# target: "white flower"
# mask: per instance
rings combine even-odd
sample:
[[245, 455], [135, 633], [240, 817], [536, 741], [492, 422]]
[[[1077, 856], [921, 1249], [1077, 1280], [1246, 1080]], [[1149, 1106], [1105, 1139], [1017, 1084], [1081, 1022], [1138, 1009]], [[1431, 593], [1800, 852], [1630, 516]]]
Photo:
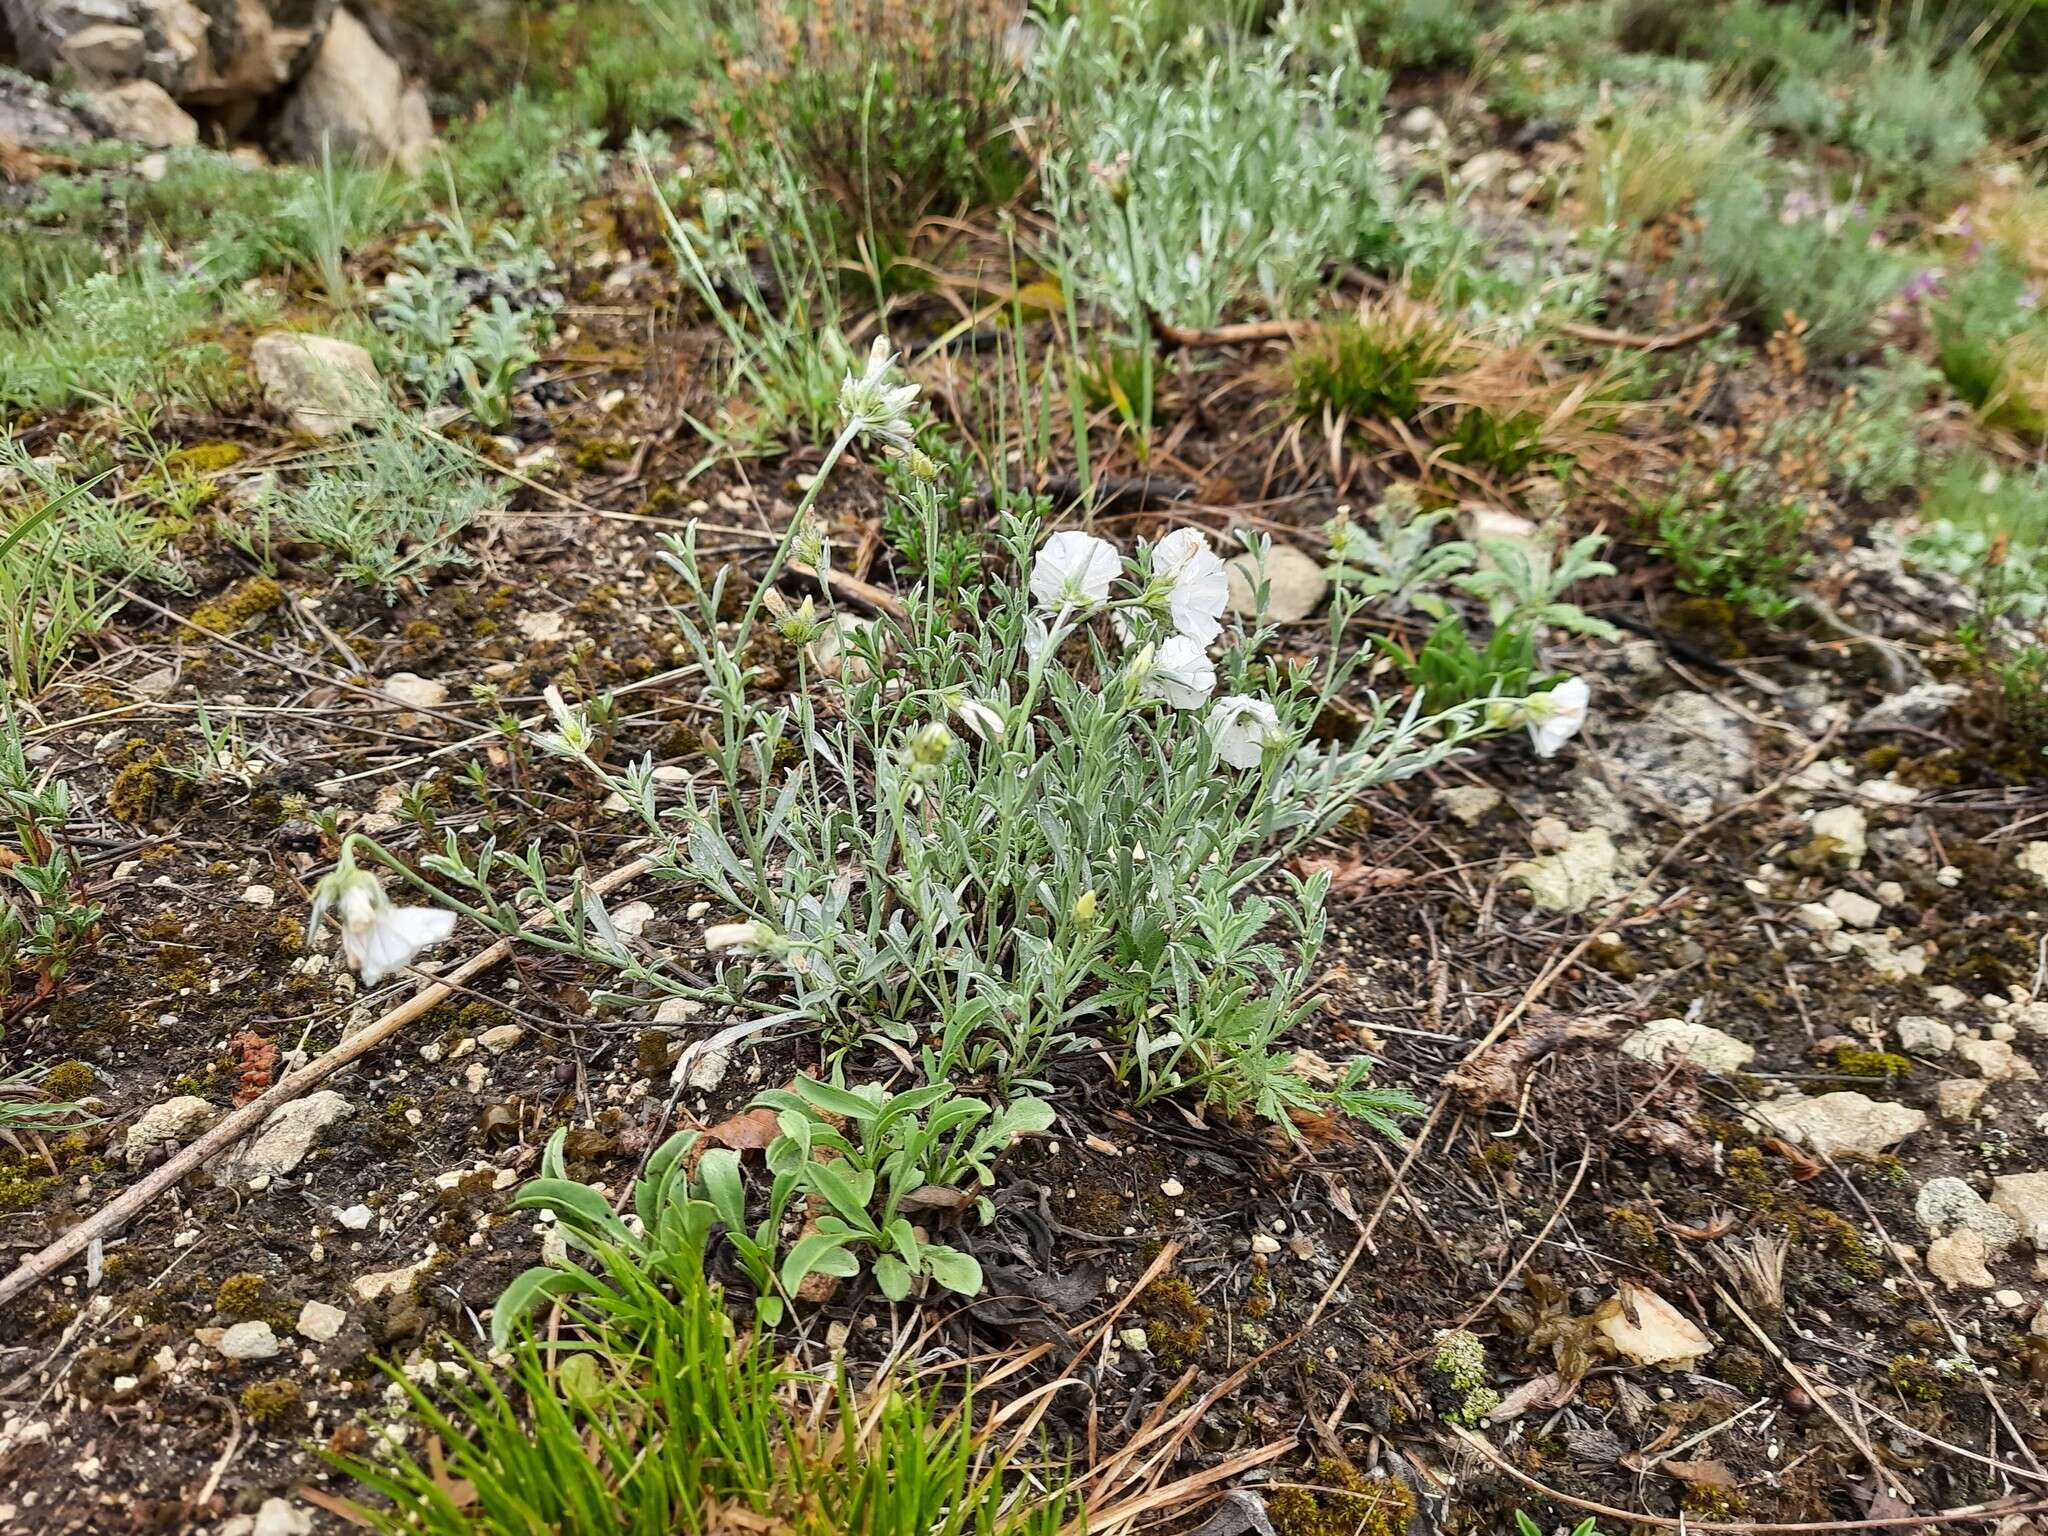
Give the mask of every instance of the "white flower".
[[1535, 754], [1543, 759], [1553, 757], [1566, 742], [1578, 734], [1587, 719], [1590, 691], [1586, 680], [1575, 675], [1546, 693], [1533, 696], [1526, 702], [1526, 723]]
[[1152, 570], [1154, 581], [1168, 583], [1166, 599], [1174, 626], [1180, 634], [1206, 647], [1220, 634], [1220, 620], [1229, 599], [1229, 585], [1224, 565], [1199, 529], [1183, 528], [1171, 532], [1152, 547]]
[[1208, 717], [1208, 725], [1218, 757], [1231, 766], [1243, 769], [1259, 766], [1266, 751], [1286, 746], [1291, 738], [1281, 725], [1275, 708], [1265, 700], [1243, 695], [1232, 695], [1218, 701]]
[[1103, 539], [1076, 531], [1064, 531], [1049, 536], [1034, 562], [1029, 583], [1032, 596], [1044, 609], [1089, 608], [1106, 600], [1123, 566], [1116, 548]]
[[343, 953], [365, 986], [374, 986], [391, 973], [407, 966], [423, 951], [450, 938], [456, 925], [456, 914], [440, 908], [398, 907], [389, 900], [374, 874], [357, 869], [346, 853], [334, 872], [321, 881], [315, 892], [309, 931], [314, 930], [329, 910], [333, 910], [341, 927]]
[[920, 389], [915, 383], [890, 387], [886, 382], [895, 357], [885, 336], [879, 335], [873, 341], [864, 370], [857, 376], [849, 372], [843, 380], [838, 401], [844, 426], [854, 429], [859, 436], [877, 438], [887, 447], [906, 452], [913, 446], [914, 434], [907, 417]]
[[754, 921], [711, 925], [703, 932], [702, 941], [706, 950], [713, 953], [729, 950], [745, 953], [765, 953], [773, 947], [774, 935], [767, 925]]
[[1143, 697], [1162, 699], [1176, 710], [1196, 709], [1208, 701], [1216, 686], [1216, 672], [1202, 646], [1184, 635], [1175, 635], [1164, 641], [1152, 657], [1141, 687]]
[[963, 724], [981, 740], [1000, 743], [1006, 735], [1006, 724], [1003, 714], [989, 704], [979, 700], [963, 698], [954, 704], [954, 712]]

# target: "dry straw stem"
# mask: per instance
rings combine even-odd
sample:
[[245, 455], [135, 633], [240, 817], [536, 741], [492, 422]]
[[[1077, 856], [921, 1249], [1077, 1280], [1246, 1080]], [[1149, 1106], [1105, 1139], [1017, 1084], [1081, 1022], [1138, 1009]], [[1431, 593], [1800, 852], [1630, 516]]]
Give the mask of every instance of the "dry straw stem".
[[[29, 1286], [48, 1279], [97, 1240], [117, 1230], [210, 1159], [224, 1152], [259, 1127], [272, 1111], [309, 1091], [457, 993], [460, 987], [493, 968], [510, 955], [514, 941], [510, 936], [499, 939], [441, 980], [434, 981], [303, 1068], [286, 1077], [166, 1161], [161, 1167], [20, 1264], [0, 1282], [0, 1306], [10, 1301]], [[590, 882], [589, 893], [602, 896], [622, 887], [654, 867], [655, 860], [643, 856]], [[529, 926], [539, 926], [550, 920], [543, 912]]]

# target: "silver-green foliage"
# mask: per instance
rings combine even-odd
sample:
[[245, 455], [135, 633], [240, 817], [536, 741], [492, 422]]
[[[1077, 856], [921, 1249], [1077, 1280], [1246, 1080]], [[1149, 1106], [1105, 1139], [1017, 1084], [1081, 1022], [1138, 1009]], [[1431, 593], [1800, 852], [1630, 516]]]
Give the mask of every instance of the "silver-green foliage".
[[1049, 157], [1043, 171], [1046, 205], [1054, 227], [1050, 259], [1084, 299], [1110, 305], [1142, 329], [1141, 306], [1180, 326], [1214, 326], [1235, 306], [1254, 302], [1276, 313], [1298, 313], [1325, 288], [1328, 269], [1371, 260], [1392, 248], [1394, 197], [1374, 151], [1385, 78], [1354, 66], [1311, 77], [1277, 43], [1214, 55], [1199, 73], [1183, 77], [1163, 55], [1130, 70], [1106, 67], [1080, 29], [1070, 26], [1045, 45], [1042, 73], [1073, 132], [1068, 146]]
[[521, 374], [538, 360], [540, 348], [552, 337], [560, 296], [546, 285], [552, 266], [545, 253], [500, 228], [479, 245], [456, 220], [442, 220], [442, 234], [425, 233], [398, 251], [401, 268], [390, 276], [375, 303], [375, 320], [388, 342], [397, 370], [430, 405], [454, 395], [484, 428], [495, 430], [509, 422]]
[[472, 520], [502, 503], [501, 494], [466, 451], [397, 412], [390, 412], [361, 436], [325, 450], [294, 483], [268, 482], [258, 496], [254, 512], [257, 528], [250, 542], [266, 544], [277, 538], [310, 542], [327, 551], [345, 577], [392, 594], [400, 581], [466, 559], [456, 540]]

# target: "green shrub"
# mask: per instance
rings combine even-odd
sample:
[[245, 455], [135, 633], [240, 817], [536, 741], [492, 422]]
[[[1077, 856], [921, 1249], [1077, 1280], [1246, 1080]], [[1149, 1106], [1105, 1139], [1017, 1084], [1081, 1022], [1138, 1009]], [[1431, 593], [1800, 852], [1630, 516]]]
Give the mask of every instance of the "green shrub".
[[1723, 600], [1766, 620], [1781, 619], [1798, 605], [1790, 586], [1807, 558], [1806, 529], [1813, 509], [1808, 503], [1777, 495], [1763, 472], [1735, 471], [1719, 475], [1703, 487], [1680, 487], [1656, 514], [1656, 538], [1661, 551], [1676, 565], [1676, 583], [1683, 592]]
[[1294, 344], [1290, 359], [1296, 409], [1302, 416], [1318, 420], [1327, 415], [1354, 421], [1382, 419], [1411, 420], [1422, 413], [1424, 384], [1450, 368], [1460, 349], [1457, 329], [1426, 306], [1396, 297], [1322, 324]]
[[1728, 301], [1752, 313], [1769, 330], [1796, 325], [1806, 350], [1821, 360], [1837, 359], [1867, 344], [1873, 321], [1900, 287], [1905, 275], [1899, 256], [1875, 242], [1876, 224], [1869, 215], [1854, 209], [1801, 210], [1802, 199], [1779, 198], [1759, 178], [1739, 177], [1703, 196], [1698, 209], [1700, 227], [1690, 249], [1691, 260], [1718, 284]]
[[[1018, 79], [1005, 42], [1017, 8], [987, 0], [927, 0], [916, 7], [865, 0], [801, 10], [783, 0], [768, 0], [764, 30], [768, 52], [763, 75], [742, 92], [729, 131], [735, 145], [770, 136], [806, 182], [847, 212], [847, 244], [864, 243], [878, 275], [908, 248], [916, 226], [928, 215], [955, 216], [972, 207], [1005, 200], [1021, 186], [1029, 169], [1007, 130]], [[751, 164], [751, 152], [738, 150], [735, 166]]]
[[1385, 79], [1375, 71], [1352, 68], [1303, 79], [1285, 48], [1272, 43], [1228, 57], [1212, 55], [1199, 74], [1183, 79], [1160, 62], [1122, 72], [1089, 53], [1071, 29], [1042, 45], [1042, 79], [1066, 120], [1076, 125], [1071, 144], [1049, 157], [1043, 171], [1045, 203], [1055, 228], [1048, 257], [1071, 292], [1113, 306], [1137, 335], [1147, 332], [1145, 309], [1177, 325], [1209, 326], [1246, 302], [1280, 313], [1298, 313], [1326, 290], [1327, 272], [1351, 264], [1379, 265], [1396, 245], [1393, 198], [1374, 146]]
[[1953, 388], [1987, 423], [2037, 435], [2048, 430], [2048, 317], [2040, 312], [2036, 292], [2027, 272], [1995, 248], [1950, 275], [1945, 290], [1930, 311], [1938, 364]]

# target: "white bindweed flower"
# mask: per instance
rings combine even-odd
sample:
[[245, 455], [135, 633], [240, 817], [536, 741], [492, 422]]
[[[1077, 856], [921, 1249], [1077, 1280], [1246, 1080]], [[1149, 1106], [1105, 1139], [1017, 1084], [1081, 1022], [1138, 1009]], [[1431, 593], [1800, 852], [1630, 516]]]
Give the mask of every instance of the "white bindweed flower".
[[1106, 601], [1123, 564], [1115, 547], [1100, 538], [1076, 531], [1062, 531], [1046, 539], [1034, 562], [1028, 586], [1033, 597], [1045, 610], [1086, 609]]
[[1164, 584], [1167, 608], [1177, 632], [1205, 647], [1213, 642], [1221, 631], [1220, 620], [1229, 599], [1229, 585], [1224, 565], [1199, 529], [1183, 528], [1171, 532], [1152, 548], [1152, 572], [1155, 583]]
[[708, 952], [717, 953], [730, 950], [746, 954], [758, 954], [770, 952], [775, 946], [775, 936], [772, 929], [756, 920], [732, 923], [717, 924], [706, 928], [702, 936], [703, 945]]
[[316, 886], [309, 924], [310, 937], [330, 910], [334, 913], [341, 929], [343, 953], [365, 986], [375, 986], [388, 975], [409, 965], [421, 952], [450, 938], [456, 925], [456, 913], [439, 908], [399, 907], [391, 902], [374, 874], [358, 869], [346, 851], [335, 869]]
[[864, 369], [858, 376], [849, 372], [842, 381], [839, 403], [843, 424], [856, 430], [858, 436], [877, 438], [886, 446], [906, 453], [913, 447], [914, 433], [907, 416], [920, 391], [915, 383], [893, 386], [886, 383], [895, 357], [885, 335], [874, 338]]
[[1208, 718], [1208, 725], [1218, 757], [1231, 766], [1245, 770], [1259, 766], [1268, 750], [1277, 750], [1289, 744], [1291, 737], [1282, 726], [1274, 707], [1265, 700], [1243, 695], [1232, 695], [1218, 701]]
[[1589, 685], [1583, 678], [1574, 676], [1545, 693], [1534, 695], [1525, 702], [1527, 728], [1536, 755], [1542, 758], [1552, 757], [1581, 730], [1587, 719], [1590, 693]]
[[1141, 686], [1142, 697], [1161, 699], [1177, 710], [1195, 709], [1207, 702], [1216, 687], [1217, 675], [1202, 646], [1186, 635], [1175, 635], [1164, 641], [1152, 656]]

